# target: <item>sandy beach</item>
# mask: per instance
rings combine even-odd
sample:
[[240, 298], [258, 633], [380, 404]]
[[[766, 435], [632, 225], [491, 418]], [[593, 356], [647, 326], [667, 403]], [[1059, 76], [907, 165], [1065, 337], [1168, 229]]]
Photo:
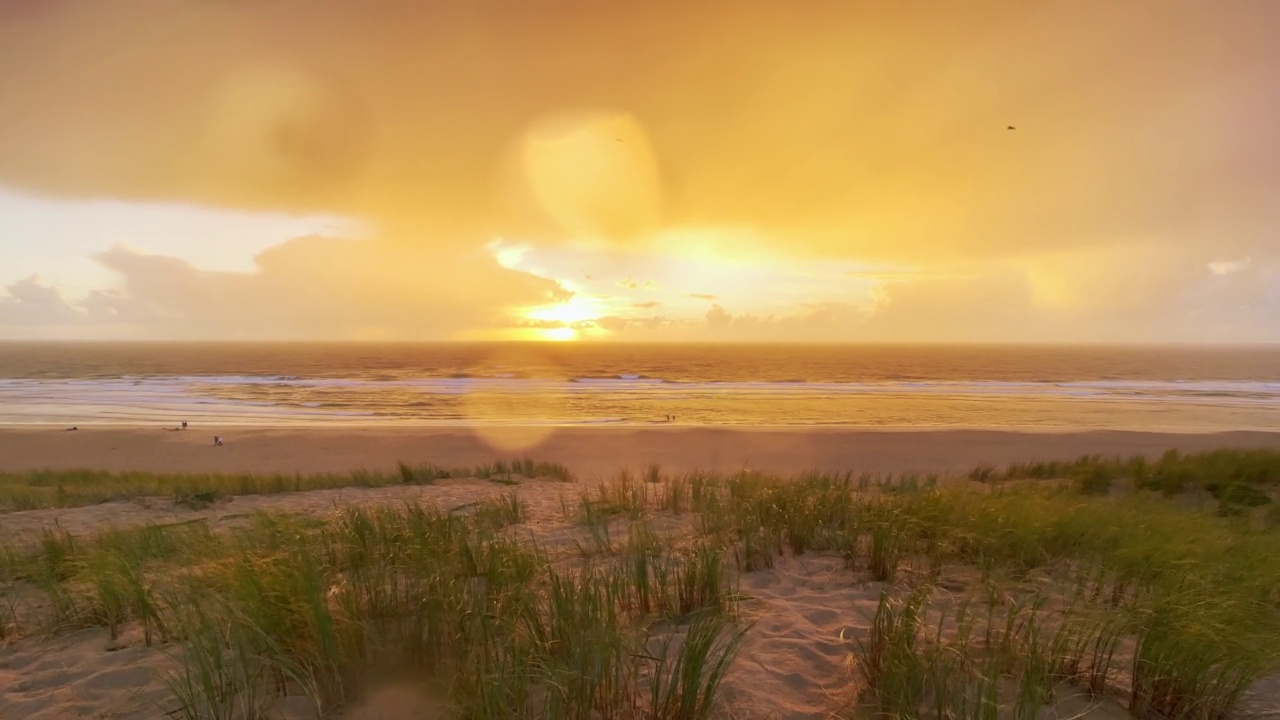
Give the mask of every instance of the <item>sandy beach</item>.
[[[80, 426], [79, 430], [21, 427], [0, 428], [0, 471], [43, 469], [82, 469], [192, 473], [301, 473], [393, 469], [398, 461], [461, 467], [502, 458], [529, 457], [563, 463], [583, 478], [609, 475], [623, 468], [641, 469], [655, 463], [671, 471], [707, 470], [729, 471], [747, 467], [767, 472], [791, 473], [810, 469], [880, 473], [965, 471], [977, 465], [1067, 459], [1086, 454], [1156, 456], [1170, 449], [1193, 451], [1220, 448], [1280, 448], [1280, 433], [1242, 432], [1208, 434], [1108, 431], [1047, 433], [986, 430], [881, 430], [834, 428], [787, 429], [494, 427], [490, 428], [296, 428], [194, 427], [188, 430]], [[213, 447], [214, 435], [225, 437], [225, 446]]]

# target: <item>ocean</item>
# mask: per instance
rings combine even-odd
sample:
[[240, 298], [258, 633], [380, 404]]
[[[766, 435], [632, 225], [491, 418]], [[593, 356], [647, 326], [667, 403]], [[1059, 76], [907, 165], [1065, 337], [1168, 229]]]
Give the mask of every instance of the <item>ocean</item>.
[[0, 424], [172, 425], [184, 420], [206, 424], [299, 425], [630, 424], [1071, 429], [1129, 429], [1191, 432], [1280, 429], [1280, 347], [1154, 347], [548, 344], [194, 344], [0, 343]]

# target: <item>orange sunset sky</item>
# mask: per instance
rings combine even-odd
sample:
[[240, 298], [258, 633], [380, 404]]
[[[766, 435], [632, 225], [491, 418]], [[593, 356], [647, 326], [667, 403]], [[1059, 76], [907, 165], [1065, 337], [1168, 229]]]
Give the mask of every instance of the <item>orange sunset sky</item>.
[[771, 0], [594, 0], [5, 0], [0, 5], [0, 338], [185, 339], [997, 341], [1280, 342], [1280, 3], [1273, 0]]

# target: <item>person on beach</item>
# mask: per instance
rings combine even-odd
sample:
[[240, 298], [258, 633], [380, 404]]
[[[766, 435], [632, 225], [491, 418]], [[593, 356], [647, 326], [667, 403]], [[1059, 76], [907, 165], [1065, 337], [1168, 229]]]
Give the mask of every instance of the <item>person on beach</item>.
[[223, 438], [220, 436], [214, 436], [214, 446], [223, 446]]
[[188, 427], [188, 422], [184, 420], [181, 424], [181, 429], [185, 431]]

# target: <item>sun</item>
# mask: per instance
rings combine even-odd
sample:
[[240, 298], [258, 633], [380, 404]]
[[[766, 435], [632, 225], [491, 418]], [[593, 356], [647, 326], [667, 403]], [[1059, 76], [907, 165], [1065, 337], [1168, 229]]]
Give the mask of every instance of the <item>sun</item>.
[[597, 319], [603, 315], [602, 309], [596, 299], [581, 294], [577, 294], [563, 302], [526, 308], [522, 316], [531, 320], [547, 322], [560, 322], [567, 326]]
[[554, 342], [568, 342], [578, 339], [579, 332], [571, 327], [560, 327], [558, 328], [542, 329], [537, 331], [541, 339]]
[[[577, 294], [563, 302], [526, 308], [521, 314], [524, 319], [553, 326], [540, 328], [536, 331], [540, 339], [561, 342], [580, 339], [589, 329], [583, 325], [602, 318], [605, 312], [598, 300], [583, 294]], [[599, 330], [592, 325], [591, 330]]]

